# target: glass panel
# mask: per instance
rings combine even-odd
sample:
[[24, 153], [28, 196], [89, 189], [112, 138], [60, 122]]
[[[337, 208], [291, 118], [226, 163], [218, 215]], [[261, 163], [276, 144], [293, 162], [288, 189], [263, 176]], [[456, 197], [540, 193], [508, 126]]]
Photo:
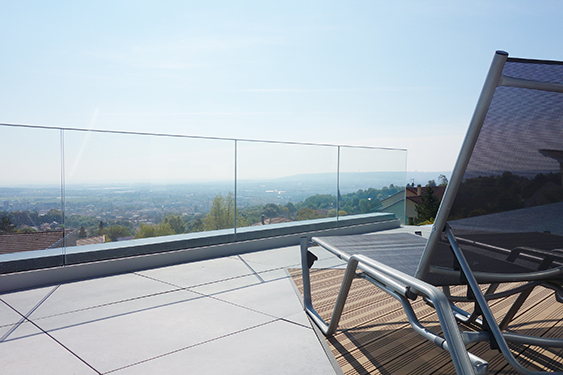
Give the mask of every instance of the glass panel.
[[[188, 233], [198, 231], [233, 228], [232, 214], [229, 219], [229, 199], [233, 198], [234, 176], [234, 141], [228, 141], [166, 136], [156, 136], [110, 133], [68, 131], [65, 136], [66, 175], [67, 187], [66, 199], [67, 227], [76, 231], [77, 245]], [[234, 211], [234, 201], [230, 210]]]
[[0, 138], [2, 142], [0, 149], [0, 157], [2, 161], [0, 168], [0, 219], [0, 272], [17, 271], [6, 262], [24, 258], [37, 257], [29, 251], [50, 249], [51, 263], [61, 264], [63, 230], [61, 192], [60, 130], [0, 126]]
[[337, 147], [238, 141], [237, 188], [237, 205], [240, 217], [237, 221], [237, 227], [274, 224], [299, 220], [307, 220], [329, 216], [331, 210], [336, 210], [336, 194]]
[[385, 212], [392, 213], [404, 222], [405, 218], [405, 193], [406, 171], [406, 151], [385, 149], [341, 147], [340, 156], [340, 191], [339, 216], [345, 215], [362, 214], [378, 212]]

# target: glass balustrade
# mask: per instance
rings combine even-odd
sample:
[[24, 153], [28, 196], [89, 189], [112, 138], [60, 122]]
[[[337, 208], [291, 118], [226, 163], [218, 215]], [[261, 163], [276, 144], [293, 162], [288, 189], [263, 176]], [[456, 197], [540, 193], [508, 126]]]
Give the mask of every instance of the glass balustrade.
[[241, 218], [236, 227], [259, 225], [265, 225], [296, 221], [308, 220], [327, 217], [327, 213], [336, 208], [336, 189], [338, 156], [337, 147], [300, 144], [274, 143], [239, 141], [237, 151], [237, 207]]
[[166, 236], [185, 236], [190, 233], [206, 232], [233, 235], [236, 240], [237, 227], [247, 231], [270, 225], [286, 225], [305, 220], [331, 220], [337, 223], [345, 217], [386, 212], [394, 213], [398, 218], [404, 219], [404, 189], [406, 178], [406, 151], [373, 148], [266, 141], [242, 140], [155, 134], [141, 134], [121, 132], [0, 125], [2, 164], [0, 168], [0, 272], [11, 272], [9, 264], [13, 259], [28, 259], [30, 263], [36, 257], [49, 255], [52, 265], [64, 265], [67, 253], [97, 248], [88, 246]]
[[86, 239], [77, 243], [110, 242], [187, 233], [186, 232], [235, 228], [232, 221], [217, 214], [217, 204], [229, 199], [234, 193], [234, 142], [230, 141], [182, 137], [65, 131], [66, 199], [67, 225], [79, 231], [79, 237]]
[[61, 187], [63, 179], [62, 171], [61, 138], [63, 133], [57, 129], [43, 129], [19, 127], [0, 126], [0, 161], [0, 232], [0, 271], [10, 272], [10, 269], [2, 269], [2, 263], [22, 256], [30, 259], [41, 256], [49, 259], [48, 264], [52, 266], [63, 264], [64, 242], [66, 232], [64, 221], [64, 191]]
[[392, 213], [404, 223], [405, 217], [405, 192], [406, 170], [406, 151], [396, 149], [384, 149], [357, 147], [348, 147], [340, 146], [339, 165], [339, 203], [338, 216], [384, 212]]

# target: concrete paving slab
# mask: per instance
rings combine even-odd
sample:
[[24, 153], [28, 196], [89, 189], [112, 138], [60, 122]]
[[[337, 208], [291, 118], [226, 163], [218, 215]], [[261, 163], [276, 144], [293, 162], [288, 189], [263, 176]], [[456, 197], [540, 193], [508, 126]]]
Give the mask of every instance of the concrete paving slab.
[[218, 281], [252, 274], [252, 271], [239, 259], [235, 257], [227, 257], [172, 266], [149, 270], [138, 272], [138, 274], [143, 275], [179, 286], [184, 287], [190, 287], [199, 286]]
[[295, 317], [301, 314], [305, 314], [291, 282], [288, 278], [267, 282], [236, 290], [219, 294], [214, 297], [231, 303], [249, 308], [263, 313], [273, 317], [289, 319], [289, 317]]
[[300, 248], [299, 246], [289, 246], [291, 247], [286, 247], [239, 255], [240, 257], [246, 261], [252, 268], [258, 272], [284, 267], [299, 265], [301, 261]]
[[[288, 277], [285, 268], [301, 268], [301, 255], [299, 246], [292, 246], [283, 248], [269, 250], [248, 254], [240, 255], [257, 273], [259, 277], [266, 281], [276, 280]], [[313, 253], [320, 259], [315, 263], [315, 267], [330, 267], [346, 264], [327, 251], [319, 247], [315, 247]]]
[[73, 374], [82, 375], [87, 375], [98, 374], [92, 369], [78, 358], [45, 334], [34, 327], [34, 334], [16, 339], [11, 339], [0, 342], [0, 369], [3, 374], [34, 375], [38, 374], [47, 375], [69, 375]]
[[207, 284], [197, 287], [189, 288], [189, 290], [208, 295], [213, 295], [235, 290], [262, 283], [263, 281], [254, 274], [250, 275], [223, 280]]
[[[84, 359], [102, 372], [108, 371], [169, 353], [179, 349], [211, 340], [257, 325], [273, 320], [269, 316], [207, 297], [145, 309], [104, 319], [95, 320], [88, 316], [85, 323], [65, 328], [50, 331], [51, 334]], [[49, 319], [43, 319], [36, 322], [44, 329]], [[91, 314], [90, 310], [81, 314]]]
[[20, 313], [26, 316], [43, 304], [56, 290], [58, 286], [47, 287], [34, 289], [0, 295], [0, 298]]
[[2, 336], [0, 336], [0, 342], [3, 342], [22, 338], [26, 338], [44, 333], [37, 328], [37, 327], [27, 320], [24, 320], [10, 327], [10, 329], [3, 330]]
[[283, 375], [294, 374], [323, 375], [336, 373], [312, 329], [281, 321], [274, 321], [221, 339], [205, 343], [142, 363], [116, 371], [115, 375], [144, 374], [154, 374], [161, 373], [169, 375], [190, 373], [197, 374], [256, 374]]
[[[122, 301], [173, 290], [172, 286], [134, 274], [123, 274], [115, 276], [70, 283], [61, 285], [53, 289], [53, 293], [40, 304], [36, 306], [36, 310], [30, 316], [34, 319], [77, 310], [89, 308], [115, 302]], [[26, 313], [29, 309], [20, 307], [23, 292], [14, 294], [4, 295], [2, 298], [21, 312]]]
[[2, 298], [0, 296], [0, 338], [2, 335], [2, 331], [5, 327], [9, 327], [8, 328], [17, 323], [22, 319], [21, 315], [20, 315], [11, 308], [1, 301]]
[[311, 323], [309, 319], [304, 311], [302, 311], [297, 313], [291, 314], [285, 317], [284, 319], [288, 321], [296, 323], [306, 327], [311, 327]]
[[278, 268], [280, 269], [275, 269], [258, 273], [257, 277], [258, 276], [265, 282], [273, 281], [287, 278], [288, 276], [285, 268]]
[[[132, 319], [136, 319], [137, 314], [145, 312], [154, 311], [167, 307], [171, 307], [188, 302], [195, 299], [200, 299], [206, 297], [180, 289], [174, 291], [153, 296], [109, 304], [81, 310], [75, 310], [71, 312], [41, 317], [33, 320], [42, 329], [49, 332], [54, 332], [74, 328], [87, 327], [91, 324], [99, 323], [103, 326], [105, 322], [110, 322], [115, 319], [120, 318], [126, 319], [130, 316]], [[19, 330], [12, 334], [12, 336], [21, 334]]]

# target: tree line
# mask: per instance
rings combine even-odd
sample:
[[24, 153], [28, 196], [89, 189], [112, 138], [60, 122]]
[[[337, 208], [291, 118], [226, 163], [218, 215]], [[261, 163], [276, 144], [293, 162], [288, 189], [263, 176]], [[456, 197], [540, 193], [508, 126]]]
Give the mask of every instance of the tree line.
[[[234, 197], [233, 193], [219, 194], [215, 196], [207, 213], [203, 214], [187, 214], [169, 213], [165, 215], [155, 223], [141, 223], [136, 228], [131, 221], [127, 220], [103, 222], [93, 217], [81, 215], [70, 215], [65, 218], [65, 227], [79, 229], [79, 237], [88, 237], [105, 235], [108, 241], [116, 241], [120, 238], [143, 238], [204, 231], [233, 228], [236, 220], [236, 227], [243, 227], [261, 223], [267, 224], [272, 218], [281, 217], [293, 221], [307, 220], [330, 217], [341, 216], [364, 213], [377, 212], [381, 207], [381, 200], [405, 189], [392, 185], [378, 189], [371, 188], [337, 196], [329, 194], [318, 194], [308, 197], [303, 201], [295, 204], [291, 202], [284, 204], [268, 203], [264, 205], [255, 205], [235, 210]], [[31, 232], [36, 231], [31, 227], [37, 227], [44, 223], [62, 223], [63, 218], [61, 210], [51, 210], [44, 215], [28, 211], [0, 212], [0, 234], [14, 232]]]

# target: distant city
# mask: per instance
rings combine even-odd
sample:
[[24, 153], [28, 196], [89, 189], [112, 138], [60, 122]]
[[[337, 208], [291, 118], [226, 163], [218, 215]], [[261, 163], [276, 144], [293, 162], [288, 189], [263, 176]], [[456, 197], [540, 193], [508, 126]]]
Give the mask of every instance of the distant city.
[[[106, 233], [109, 227], [123, 227], [111, 236], [114, 240], [139, 236], [139, 227], [148, 227], [160, 224], [166, 219], [174, 228], [172, 217], [181, 222], [174, 232], [187, 232], [222, 228], [211, 228], [205, 220], [205, 215], [217, 205], [224, 204], [227, 211], [234, 203], [234, 182], [202, 183], [170, 185], [144, 184], [121, 184], [113, 186], [78, 185], [65, 187], [64, 191], [58, 186], [38, 186], [0, 187], [0, 216], [4, 219], [5, 232], [37, 232], [60, 230], [64, 227], [68, 230], [82, 230], [82, 237], [89, 237]], [[380, 200], [403, 190], [406, 184], [419, 183], [425, 185], [429, 180], [436, 179], [442, 173], [432, 172], [412, 172], [405, 183], [405, 172], [377, 172], [371, 173], [342, 173], [339, 179], [340, 192], [337, 188], [336, 174], [321, 174], [301, 175], [271, 180], [237, 181], [236, 208], [243, 215], [239, 223], [254, 225], [264, 219], [264, 211], [270, 218], [277, 215], [291, 221], [317, 217], [336, 216], [337, 205], [341, 215], [377, 211]], [[339, 193], [341, 199], [338, 203], [336, 198]], [[305, 208], [312, 210], [305, 215]], [[269, 204], [269, 211], [263, 208]], [[64, 220], [62, 214], [64, 202]]]

